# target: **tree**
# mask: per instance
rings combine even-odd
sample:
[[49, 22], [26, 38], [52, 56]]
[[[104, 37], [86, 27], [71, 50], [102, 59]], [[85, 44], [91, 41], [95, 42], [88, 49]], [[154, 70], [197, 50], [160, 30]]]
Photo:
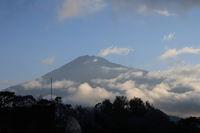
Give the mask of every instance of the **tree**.
[[124, 111], [127, 109], [128, 109], [128, 102], [129, 104], [127, 97], [125, 96], [116, 96], [116, 97], [113, 103], [113, 110], [115, 115], [118, 116], [121, 114], [122, 116], [123, 112]]
[[100, 111], [100, 112], [105, 114], [106, 115], [111, 116], [113, 112], [113, 105], [109, 99], [105, 99], [105, 100], [102, 101], [104, 102], [96, 104], [95, 107], [96, 111]]
[[35, 98], [31, 95], [27, 95], [23, 96], [14, 96], [12, 106], [15, 107], [30, 107], [35, 104], [36, 104], [36, 102]]
[[175, 125], [175, 132], [191, 133], [195, 133], [200, 132], [200, 129], [197, 127], [200, 125], [200, 121], [199, 118], [195, 117], [190, 117], [183, 119], [183, 118], [178, 121]]
[[0, 108], [11, 107], [12, 107], [13, 98], [16, 96], [14, 94], [16, 93], [7, 91], [3, 91], [1, 92], [0, 93]]
[[56, 97], [54, 101], [57, 102], [61, 103], [62, 102], [62, 98], [60, 97]]
[[135, 97], [129, 101], [129, 107], [132, 112], [133, 115], [137, 117], [141, 117], [145, 115], [144, 114], [147, 112], [145, 111], [156, 109], [152, 106], [154, 105], [151, 105], [148, 101], [144, 102], [139, 98]]
[[136, 98], [130, 100], [129, 103], [130, 110], [132, 111], [133, 115], [139, 117], [139, 116], [143, 116], [145, 112], [146, 111], [144, 102], [139, 98], [138, 98], [134, 97]]

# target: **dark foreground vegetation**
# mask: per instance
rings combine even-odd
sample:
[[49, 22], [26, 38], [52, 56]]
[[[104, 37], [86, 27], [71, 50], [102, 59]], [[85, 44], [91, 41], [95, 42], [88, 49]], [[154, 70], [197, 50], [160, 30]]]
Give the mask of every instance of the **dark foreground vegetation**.
[[[177, 122], [172, 122], [167, 115], [160, 110], [153, 107], [148, 101], [144, 102], [139, 98], [134, 98], [129, 100], [124, 96], [116, 96], [115, 100], [112, 102], [108, 99], [103, 100], [101, 103], [97, 103], [93, 108], [85, 108], [80, 105], [73, 108], [70, 104], [66, 104], [62, 103], [61, 97], [57, 97], [53, 100], [46, 100], [39, 96], [36, 100], [32, 95], [22, 96], [17, 96], [12, 92], [0, 92], [0, 113], [5, 113], [5, 111], [14, 110], [17, 108], [32, 108], [37, 105], [41, 107], [44, 106], [49, 106], [54, 107], [54, 111], [52, 115], [53, 122], [53, 126], [52, 130], [47, 132], [61, 133], [65, 133], [67, 123], [69, 123], [69, 118], [73, 117], [77, 120], [80, 125], [81, 129], [83, 133], [109, 133], [113, 132], [120, 133], [200, 133], [200, 123], [199, 118], [195, 117], [182, 118]], [[0, 125], [0, 132], [10, 132]], [[0, 123], [5, 122], [0, 117]], [[19, 118], [18, 122], [23, 120]], [[43, 124], [49, 122], [43, 121]], [[39, 133], [40, 131], [36, 132]]]

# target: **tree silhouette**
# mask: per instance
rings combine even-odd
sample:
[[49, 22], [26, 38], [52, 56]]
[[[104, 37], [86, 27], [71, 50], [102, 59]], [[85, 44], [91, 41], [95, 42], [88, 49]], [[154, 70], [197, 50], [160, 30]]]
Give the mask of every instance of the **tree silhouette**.
[[68, 121], [70, 117], [77, 119], [82, 129], [83, 133], [106, 133], [115, 132], [122, 133], [126, 132], [131, 133], [131, 132], [138, 133], [180, 133], [178, 132], [185, 133], [195, 133], [200, 132], [200, 130], [198, 127], [200, 124], [199, 118], [195, 117], [189, 117], [181, 120], [177, 122], [171, 122], [168, 116], [160, 110], [154, 108], [152, 104], [147, 101], [143, 102], [142, 99], [135, 97], [132, 99], [128, 100], [126, 96], [116, 96], [113, 102], [108, 99], [106, 99], [101, 102], [96, 104], [93, 109], [89, 110], [90, 109], [85, 108], [81, 105], [78, 105], [74, 108], [72, 108], [71, 104], [66, 104], [62, 103], [62, 97], [57, 97], [53, 100], [43, 99], [41, 95], [36, 101], [33, 96], [29, 95], [23, 96], [15, 96], [14, 92], [10, 92], [4, 91], [6, 92], [0, 92], [0, 109], [5, 108], [10, 107], [8, 108], [23, 107], [31, 107], [35, 104], [40, 106], [53, 105], [55, 108], [55, 124], [56, 132], [60, 133], [64, 133], [65, 128]]
[[190, 117], [183, 119], [183, 118], [178, 121], [175, 125], [175, 132], [190, 133], [199, 133], [200, 131], [200, 129], [197, 127], [200, 125], [200, 121], [199, 118], [195, 117]]
[[152, 106], [154, 105], [151, 105], [148, 101], [144, 102], [139, 98], [135, 97], [129, 101], [129, 107], [132, 112], [133, 115], [139, 117], [145, 116], [143, 115], [147, 112], [145, 111], [156, 109]]
[[12, 98], [13, 101], [12, 106], [15, 107], [30, 107], [35, 104], [36, 104], [36, 102], [35, 98], [31, 95], [27, 95], [25, 96], [14, 96], [13, 100]]
[[94, 122], [99, 125], [100, 125], [101, 128], [100, 128], [99, 132], [119, 132], [117, 133], [130, 132], [140, 133], [142, 132], [147, 133], [145, 132], [152, 133], [164, 133], [171, 132], [172, 130], [172, 124], [169, 120], [169, 117], [164, 113], [158, 109], [155, 109], [152, 104], [151, 105], [148, 101], [144, 102], [139, 98], [134, 97], [134, 98], [129, 101], [126, 96], [116, 96], [116, 97], [113, 102], [113, 103], [108, 99], [103, 100], [102, 102], [95, 105], [94, 110]]
[[14, 92], [5, 91], [1, 91], [3, 92], [0, 92], [0, 108], [11, 107], [12, 107], [13, 98], [15, 97]]
[[123, 96], [116, 96], [116, 97], [113, 103], [113, 109], [116, 116], [117, 116], [123, 113], [123, 112], [127, 107], [128, 109], [128, 101], [127, 97]]

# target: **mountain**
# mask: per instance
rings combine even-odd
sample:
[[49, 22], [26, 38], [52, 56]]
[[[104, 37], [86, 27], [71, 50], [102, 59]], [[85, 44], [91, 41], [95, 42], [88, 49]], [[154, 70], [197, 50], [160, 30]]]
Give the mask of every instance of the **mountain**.
[[136, 82], [138, 86], [139, 85], [146, 85], [144, 84], [152, 85], [161, 83], [163, 80], [161, 77], [160, 79], [154, 78], [147, 78], [148, 71], [127, 67], [118, 64], [112, 63], [105, 59], [101, 57], [94, 56], [90, 56], [86, 55], [87, 56], [82, 56], [70, 62], [65, 65], [42, 76], [34, 80], [29, 81], [18, 85], [12, 86], [4, 90], [13, 91], [18, 95], [33, 95], [35, 98], [41, 95], [45, 98], [50, 98], [51, 78], [53, 79], [52, 85], [53, 91], [53, 97], [60, 96], [62, 97], [64, 102], [68, 102], [76, 104], [94, 105], [96, 103], [106, 98], [112, 98], [118, 95], [127, 95], [127, 90], [131, 91], [131, 89], [136, 87]]
[[[33, 80], [4, 89], [5, 90], [14, 92], [18, 95], [32, 95], [36, 98], [42, 94], [43, 98], [50, 99], [51, 97], [51, 85], [53, 89], [52, 97], [54, 98], [58, 96], [62, 97], [62, 101], [65, 103], [69, 103], [73, 105], [80, 105], [87, 106], [91, 107], [105, 99], [109, 99], [112, 101], [116, 96], [123, 95], [130, 99], [137, 97], [141, 98], [144, 101], [148, 101], [154, 105], [154, 107], [158, 108], [170, 115], [183, 117], [188, 116], [198, 116], [200, 111], [199, 96], [199, 88], [198, 81], [192, 77], [188, 77], [188, 73], [195, 73], [196, 71], [190, 71], [190, 69], [171, 69], [164, 71], [149, 72], [147, 71], [129, 67], [109, 62], [109, 61], [101, 57], [95, 56], [90, 56], [89, 55], [78, 57], [78, 58], [57, 69], [46, 74]], [[51, 82], [51, 77], [53, 80], [52, 85]]]

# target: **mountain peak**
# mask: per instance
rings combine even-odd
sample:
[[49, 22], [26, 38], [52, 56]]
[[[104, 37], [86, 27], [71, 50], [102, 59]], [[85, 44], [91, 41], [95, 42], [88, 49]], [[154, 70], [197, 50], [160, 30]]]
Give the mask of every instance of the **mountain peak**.
[[93, 56], [85, 55], [86, 56], [81, 56], [72, 61], [73, 62], [85, 62], [83, 63], [88, 62], [95, 62], [99, 61], [104, 62], [109, 62], [107, 60], [103, 58], [98, 56], [94, 56], [93, 54]]
[[[115, 77], [118, 73], [119, 72], [113, 71], [111, 72], [109, 76], [108, 73], [105, 73], [105, 69], [118, 68], [122, 68], [126, 69], [127, 67], [117, 64], [109, 62], [109, 61], [101, 57], [97, 56], [93, 56], [85, 55], [86, 56], [81, 56], [70, 62], [55, 70], [41, 77], [44, 79], [48, 79], [52, 77], [53, 78], [59, 80], [68, 79], [66, 80], [81, 81], [85, 82], [92, 79], [99, 78], [108, 78]], [[89, 76], [87, 77], [87, 79], [85, 75]]]
[[107, 60], [106, 59], [99, 56], [95, 56], [83, 55], [85, 56], [81, 56], [72, 61], [62, 67], [66, 66], [71, 65], [80, 67], [80, 64], [82, 67], [82, 65], [86, 66], [84, 65], [90, 65], [90, 69], [93, 65], [101, 67], [103, 66], [108, 67], [126, 67], [118, 64], [112, 63]]

